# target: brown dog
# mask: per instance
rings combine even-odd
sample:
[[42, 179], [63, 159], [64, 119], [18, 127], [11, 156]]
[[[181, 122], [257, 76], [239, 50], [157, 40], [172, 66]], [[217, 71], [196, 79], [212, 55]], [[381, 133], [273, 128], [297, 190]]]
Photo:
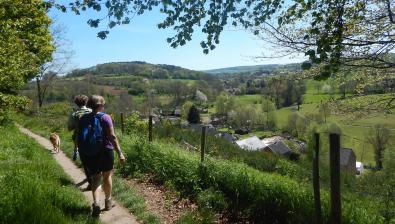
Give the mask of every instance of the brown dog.
[[50, 133], [50, 138], [49, 138], [54, 148], [53, 151], [54, 153], [58, 153], [60, 149], [60, 138], [58, 134], [54, 132], [55, 133]]

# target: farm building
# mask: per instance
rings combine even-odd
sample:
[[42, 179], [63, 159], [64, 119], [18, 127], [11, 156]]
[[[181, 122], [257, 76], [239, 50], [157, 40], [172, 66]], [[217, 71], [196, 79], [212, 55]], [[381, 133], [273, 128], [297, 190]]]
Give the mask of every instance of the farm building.
[[282, 141], [278, 141], [267, 145], [263, 148], [264, 151], [285, 156], [290, 156], [292, 152], [290, 148], [284, 143]]
[[356, 169], [358, 174], [362, 174], [364, 170], [364, 167], [362, 162], [357, 161], [356, 164]]
[[219, 132], [217, 136], [218, 137], [219, 137], [226, 140], [230, 142], [235, 142], [236, 140], [236, 138], [234, 136], [227, 132]]
[[262, 150], [265, 146], [262, 142], [257, 136], [252, 136], [254, 137], [247, 138], [242, 140], [236, 141], [236, 144], [241, 148], [245, 150], [249, 150], [254, 151]]
[[340, 151], [340, 163], [341, 169], [357, 173], [356, 164], [356, 156], [352, 149], [348, 148], [341, 148]]
[[182, 111], [181, 107], [177, 106], [174, 111], [173, 115], [177, 117], [181, 117]]
[[216, 135], [218, 133], [214, 127], [213, 125], [209, 124], [208, 125], [202, 124], [189, 124], [188, 127], [189, 128], [195, 131], [200, 132], [201, 132], [203, 126], [206, 126], [206, 133], [210, 135]]
[[263, 144], [268, 145], [284, 140], [284, 138], [280, 136], [272, 136], [274, 137], [265, 138], [261, 140]]

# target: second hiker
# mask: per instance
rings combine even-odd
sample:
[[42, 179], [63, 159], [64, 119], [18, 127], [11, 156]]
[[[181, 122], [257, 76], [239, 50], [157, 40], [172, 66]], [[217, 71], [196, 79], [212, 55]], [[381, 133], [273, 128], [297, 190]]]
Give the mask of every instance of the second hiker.
[[94, 202], [92, 205], [92, 216], [98, 217], [100, 213], [100, 207], [98, 203], [99, 199], [99, 187], [101, 183], [101, 178], [103, 178], [103, 185], [102, 185], [105, 195], [105, 210], [109, 210], [115, 205], [111, 197], [112, 187], [112, 177], [114, 161], [114, 149], [117, 153], [121, 164], [125, 163], [125, 158], [121, 150], [120, 145], [115, 134], [111, 117], [104, 112], [105, 99], [102, 96], [94, 95], [89, 98], [88, 107], [92, 108], [92, 112], [81, 117], [79, 125], [78, 145], [81, 159], [86, 166], [88, 175], [90, 180]]

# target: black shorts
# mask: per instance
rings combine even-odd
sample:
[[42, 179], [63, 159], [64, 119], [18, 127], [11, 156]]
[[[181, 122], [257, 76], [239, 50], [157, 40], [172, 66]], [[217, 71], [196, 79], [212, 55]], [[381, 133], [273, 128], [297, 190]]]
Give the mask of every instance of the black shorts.
[[92, 156], [88, 156], [81, 154], [80, 155], [81, 161], [84, 167], [85, 172], [88, 177], [95, 175], [101, 172], [105, 172], [110, 171], [113, 169], [114, 161], [114, 151], [111, 149], [103, 149], [97, 154], [99, 155]]

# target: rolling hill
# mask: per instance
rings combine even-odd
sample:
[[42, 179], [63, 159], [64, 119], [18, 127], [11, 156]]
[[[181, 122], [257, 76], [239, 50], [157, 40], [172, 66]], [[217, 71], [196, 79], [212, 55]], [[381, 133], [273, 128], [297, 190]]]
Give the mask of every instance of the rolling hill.
[[222, 68], [216, 69], [206, 70], [202, 71], [211, 74], [229, 74], [242, 73], [246, 73], [261, 72], [270, 74], [276, 71], [296, 71], [301, 70], [300, 65], [299, 63], [294, 63], [290, 64], [269, 64], [261, 65], [243, 66], [239, 66]]
[[208, 75], [204, 72], [191, 70], [183, 68], [178, 66], [162, 64], [152, 64], [144, 62], [138, 61], [134, 61], [130, 62], [113, 62], [101, 64], [89, 68], [81, 69], [76, 69], [69, 73], [66, 77], [79, 77], [84, 76], [89, 74], [95, 76], [118, 76], [131, 75], [155, 79], [196, 79], [194, 80], [201, 79], [201, 76]]

